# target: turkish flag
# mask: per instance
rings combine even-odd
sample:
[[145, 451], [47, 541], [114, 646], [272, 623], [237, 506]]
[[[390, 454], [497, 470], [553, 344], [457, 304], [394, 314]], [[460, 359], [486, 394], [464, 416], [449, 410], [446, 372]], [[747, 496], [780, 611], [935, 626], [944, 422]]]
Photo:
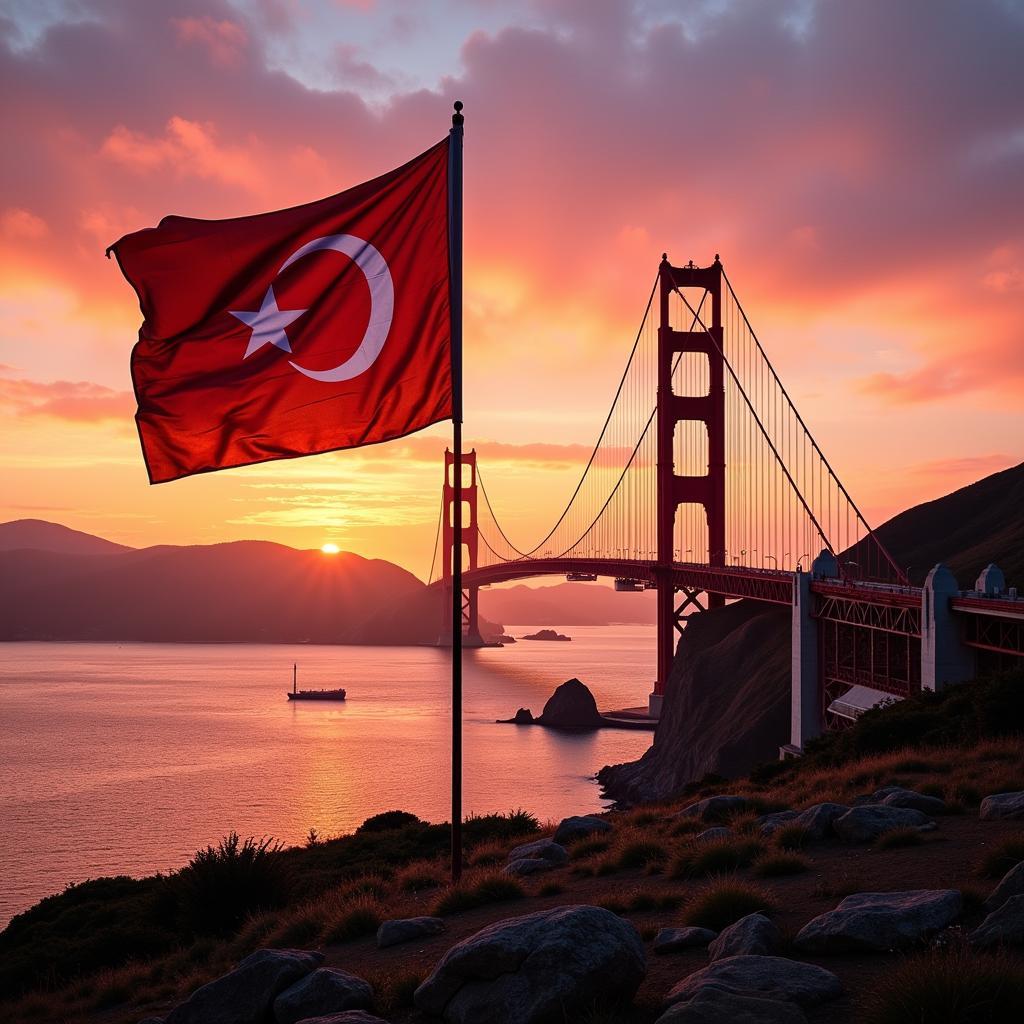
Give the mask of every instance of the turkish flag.
[[136, 420], [152, 484], [196, 473], [371, 444], [406, 435], [452, 415], [448, 182], [449, 143], [446, 139], [400, 168], [338, 195], [283, 211], [219, 221], [168, 216], [155, 228], [129, 234], [111, 246], [121, 270], [138, 295], [144, 320], [130, 358], [138, 408]]

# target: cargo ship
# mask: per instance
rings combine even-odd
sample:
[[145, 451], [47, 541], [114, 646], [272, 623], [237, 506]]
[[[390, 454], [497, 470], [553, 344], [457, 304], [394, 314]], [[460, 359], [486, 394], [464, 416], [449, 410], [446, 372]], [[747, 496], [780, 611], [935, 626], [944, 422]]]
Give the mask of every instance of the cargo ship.
[[334, 701], [346, 699], [346, 690], [342, 688], [325, 690], [306, 690], [298, 691], [297, 686], [297, 662], [293, 667], [293, 690], [287, 693], [288, 700], [327, 700]]

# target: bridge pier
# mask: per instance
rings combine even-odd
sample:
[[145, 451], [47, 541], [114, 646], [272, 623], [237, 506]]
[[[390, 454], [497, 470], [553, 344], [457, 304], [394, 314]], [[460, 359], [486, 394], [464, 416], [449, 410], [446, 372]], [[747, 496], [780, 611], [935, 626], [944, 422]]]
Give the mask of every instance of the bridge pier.
[[[961, 596], [958, 584], [950, 569], [939, 563], [930, 571], [922, 589], [921, 628], [921, 689], [936, 691], [947, 685], [970, 680], [976, 673], [976, 657], [973, 649], [964, 644], [960, 625], [951, 607], [951, 599]], [[993, 566], [995, 572], [987, 579], [988, 569], [978, 579], [978, 590], [1005, 586], [1001, 572]]]
[[819, 624], [814, 617], [814, 596], [810, 586], [814, 579], [837, 578], [839, 574], [838, 561], [829, 551], [822, 551], [814, 561], [809, 572], [797, 570], [794, 575], [793, 590], [791, 646], [791, 718], [790, 743], [780, 748], [781, 757], [799, 755], [806, 742], [822, 733], [824, 716]]

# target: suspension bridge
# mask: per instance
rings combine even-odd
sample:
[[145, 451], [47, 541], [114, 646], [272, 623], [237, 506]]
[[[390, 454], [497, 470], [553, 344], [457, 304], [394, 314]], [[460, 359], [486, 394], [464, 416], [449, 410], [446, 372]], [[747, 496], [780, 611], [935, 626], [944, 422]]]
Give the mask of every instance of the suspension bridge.
[[[970, 678], [980, 663], [1024, 657], [1024, 602], [991, 565], [970, 591], [961, 591], [947, 568], [935, 566], [923, 587], [914, 587], [871, 528], [811, 433], [762, 346], [717, 255], [711, 266], [674, 266], [663, 256], [625, 367], [592, 451], [568, 502], [546, 535], [531, 546], [514, 544], [491, 503], [475, 450], [463, 454], [462, 628], [466, 644], [481, 645], [477, 592], [486, 585], [555, 574], [577, 582], [611, 578], [617, 591], [657, 590], [657, 672], [649, 702], [650, 717], [659, 716], [685, 619], [739, 598], [792, 607], [793, 619], [791, 753], [825, 728], [838, 727], [885, 696], [903, 696]], [[430, 575], [431, 585], [450, 589], [454, 562], [454, 456], [446, 451], [438, 534]]]

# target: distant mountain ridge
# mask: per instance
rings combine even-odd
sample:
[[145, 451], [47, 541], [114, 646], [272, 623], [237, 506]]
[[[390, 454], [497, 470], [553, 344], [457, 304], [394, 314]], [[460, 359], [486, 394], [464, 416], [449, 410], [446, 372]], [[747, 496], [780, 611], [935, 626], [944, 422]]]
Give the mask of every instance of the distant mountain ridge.
[[[346, 553], [331, 556], [264, 541], [244, 541], [207, 545], [130, 548], [56, 523], [27, 519], [0, 524], [0, 640], [38, 640], [192, 642], [296, 642], [378, 644], [434, 644], [444, 628], [444, 592], [428, 588], [412, 574], [391, 562]], [[481, 592], [481, 626], [486, 636], [501, 633], [500, 622], [564, 626], [650, 621], [651, 594], [619, 594], [600, 584], [564, 584], [541, 588], [525, 587]]]
[[77, 555], [113, 554], [132, 550], [130, 547], [112, 542], [103, 538], [69, 528], [60, 524], [37, 519], [21, 519], [0, 524], [0, 551], [31, 549]]

